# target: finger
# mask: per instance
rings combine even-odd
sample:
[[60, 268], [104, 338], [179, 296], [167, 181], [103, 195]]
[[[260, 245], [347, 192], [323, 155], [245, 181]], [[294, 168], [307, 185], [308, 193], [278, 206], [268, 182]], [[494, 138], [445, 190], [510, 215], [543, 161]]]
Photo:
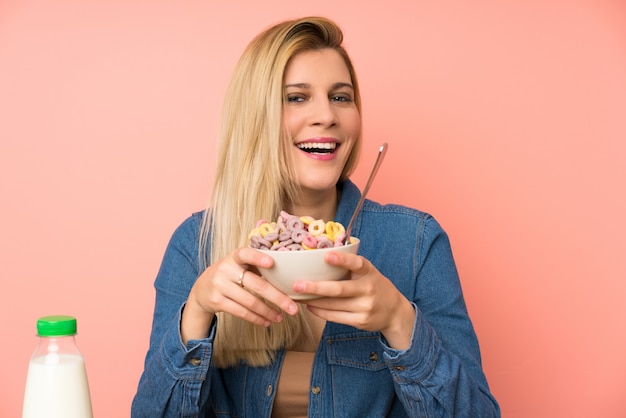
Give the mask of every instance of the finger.
[[294, 282], [292, 289], [297, 293], [308, 294], [312, 294], [325, 297], [348, 297], [358, 295], [358, 285], [354, 284], [354, 280], [366, 274], [370, 271], [371, 265], [364, 257], [355, 255], [336, 252], [331, 251], [325, 255], [324, 259], [328, 264], [347, 269], [349, 280], [329, 281], [324, 281], [314, 282], [302, 280]]
[[221, 310], [248, 321], [263, 325], [268, 321], [273, 322], [279, 322], [283, 320], [283, 315], [277, 310], [267, 304], [261, 299], [244, 288], [234, 284], [223, 292], [219, 304]]
[[257, 295], [276, 305], [285, 312], [291, 315], [295, 315], [298, 310], [297, 304], [293, 300], [273, 286], [262, 277], [250, 271], [246, 271], [242, 281], [243, 285], [246, 290], [254, 292]]
[[354, 296], [357, 290], [353, 281], [349, 280], [333, 281], [308, 281], [298, 280], [293, 285], [293, 290], [298, 293], [315, 295], [320, 297], [343, 298]]
[[331, 251], [326, 254], [324, 258], [327, 263], [338, 267], [342, 267], [350, 270], [353, 274], [360, 275], [364, 275], [368, 273], [371, 265], [368, 260], [361, 256], [353, 254]]
[[252, 323], [259, 326], [269, 327], [272, 322], [278, 322], [279, 316], [280, 314], [276, 312], [273, 316], [274, 320], [270, 320], [267, 316], [261, 315], [251, 310], [234, 300], [225, 298], [223, 301], [223, 305], [221, 310], [241, 319]]
[[240, 247], [233, 252], [233, 258], [236, 263], [243, 266], [258, 266], [266, 268], [271, 268], [274, 262], [273, 258], [257, 250], [250, 247]]
[[342, 324], [349, 325], [359, 329], [374, 331], [376, 327], [372, 325], [370, 316], [366, 312], [342, 310], [326, 309], [319, 306], [315, 306], [311, 305], [307, 305], [308, 310], [315, 315], [327, 321]]
[[213, 313], [223, 311], [257, 324], [262, 325], [267, 321], [276, 322], [280, 322], [283, 318], [281, 313], [273, 307], [269, 306], [256, 296], [246, 289], [241, 287], [237, 282], [241, 276], [243, 285], [247, 283], [250, 276], [254, 276], [254, 274], [244, 269], [238, 264], [230, 263], [221, 263], [220, 268], [223, 271], [218, 275], [221, 279], [209, 280], [205, 281], [207, 284], [202, 291], [195, 292], [197, 300], [199, 295], [201, 295], [200, 300], [198, 303], [205, 311]]

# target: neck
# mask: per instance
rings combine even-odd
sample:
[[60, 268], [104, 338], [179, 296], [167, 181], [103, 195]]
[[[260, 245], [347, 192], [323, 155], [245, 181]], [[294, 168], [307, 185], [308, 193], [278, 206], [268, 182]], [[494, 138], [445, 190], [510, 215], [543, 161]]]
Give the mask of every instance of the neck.
[[300, 200], [296, 204], [292, 204], [288, 210], [291, 214], [299, 216], [310, 216], [316, 219], [321, 219], [325, 221], [330, 221], [334, 219], [338, 203], [339, 194], [337, 188], [335, 187], [323, 192], [317, 191], [309, 191], [303, 190], [300, 196]]

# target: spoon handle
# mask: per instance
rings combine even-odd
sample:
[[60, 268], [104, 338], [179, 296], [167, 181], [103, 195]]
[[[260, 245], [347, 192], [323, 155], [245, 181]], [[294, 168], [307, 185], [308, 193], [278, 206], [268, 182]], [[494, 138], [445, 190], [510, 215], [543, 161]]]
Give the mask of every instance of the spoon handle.
[[378, 155], [371, 172], [364, 189], [362, 193], [359, 201], [353, 214], [346, 230], [346, 235], [344, 244], [348, 244], [350, 241], [350, 236], [353, 225], [356, 218], [364, 202], [366, 196], [370, 188], [374, 178], [386, 154], [388, 145], [386, 142], [380, 146]]

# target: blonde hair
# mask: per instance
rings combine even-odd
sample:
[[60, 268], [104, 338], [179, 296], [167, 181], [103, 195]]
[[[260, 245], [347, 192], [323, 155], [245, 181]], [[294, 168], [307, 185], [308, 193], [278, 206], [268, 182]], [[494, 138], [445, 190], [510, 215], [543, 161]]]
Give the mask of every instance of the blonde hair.
[[[243, 53], [235, 69], [226, 92], [219, 138], [217, 173], [209, 206], [206, 211], [200, 235], [200, 250], [201, 264], [204, 268], [214, 260], [220, 260], [236, 248], [246, 244], [248, 234], [259, 219], [276, 219], [280, 211], [296, 200], [298, 189], [289, 159], [288, 137], [282, 127], [282, 108], [284, 103], [283, 82], [285, 70], [291, 58], [300, 52], [328, 48], [338, 51], [344, 59], [350, 73], [355, 93], [355, 103], [360, 115], [361, 105], [356, 75], [350, 59], [342, 45], [343, 37], [341, 29], [330, 20], [319, 17], [310, 17], [280, 23], [257, 35]], [[297, 316], [284, 315], [285, 319], [265, 329], [225, 313], [218, 313], [217, 332], [214, 344], [213, 360], [216, 367], [227, 367], [243, 361], [252, 366], [263, 366], [272, 363], [276, 349], [291, 347], [300, 337], [311, 338], [311, 331], [302, 310]], [[357, 162], [361, 141], [359, 135], [340, 179], [346, 179], [352, 172]]]

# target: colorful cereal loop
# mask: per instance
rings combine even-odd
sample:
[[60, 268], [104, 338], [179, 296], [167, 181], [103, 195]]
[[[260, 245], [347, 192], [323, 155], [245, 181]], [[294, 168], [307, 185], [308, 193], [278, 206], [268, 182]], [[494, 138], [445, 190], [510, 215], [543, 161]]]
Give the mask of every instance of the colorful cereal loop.
[[323, 220], [314, 220], [316, 221], [310, 223], [308, 231], [314, 236], [318, 236], [323, 234], [325, 230], [325, 224]]

